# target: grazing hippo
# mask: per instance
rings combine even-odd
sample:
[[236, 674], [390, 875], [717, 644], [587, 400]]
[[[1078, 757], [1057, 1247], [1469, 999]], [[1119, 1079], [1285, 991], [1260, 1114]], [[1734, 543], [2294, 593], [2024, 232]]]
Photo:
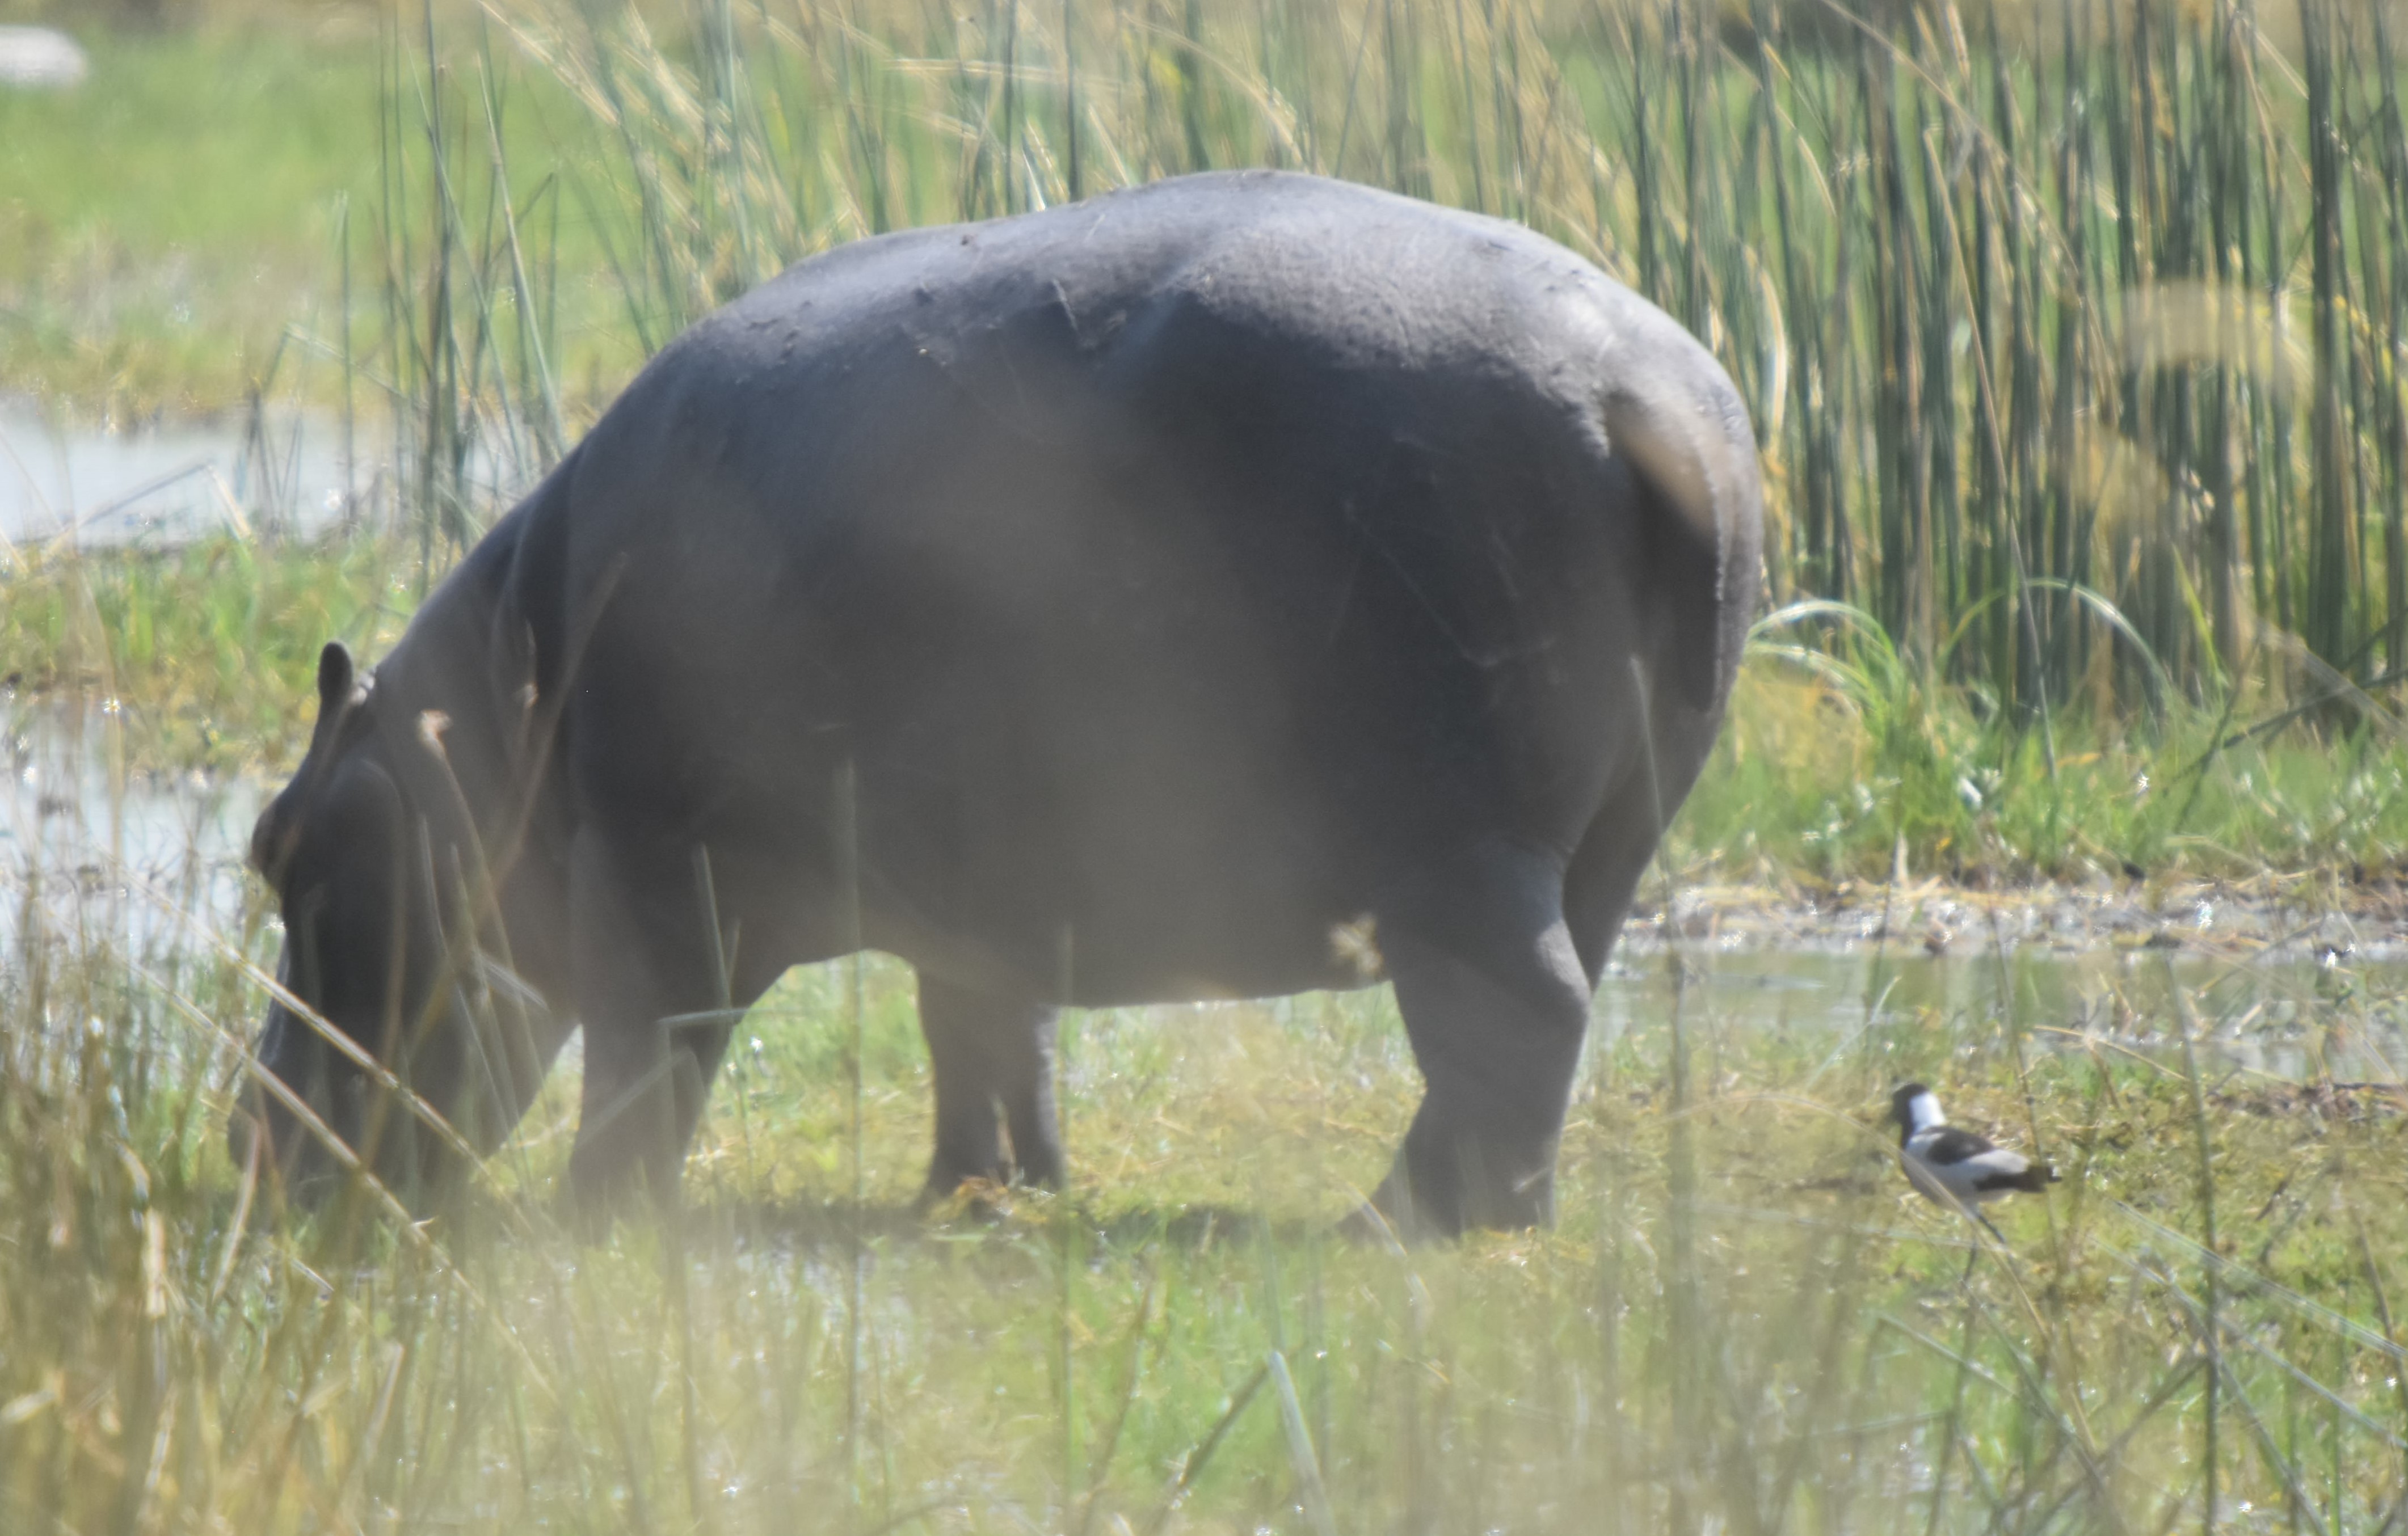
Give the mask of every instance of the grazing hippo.
[[[282, 901], [284, 983], [258, 1051], [274, 1082], [250, 1116], [280, 1158], [328, 1166], [317, 1118], [418, 1203], [511, 1130], [572, 1026], [584, 1029], [583, 1116], [568, 1175], [580, 1202], [673, 1187], [734, 1022], [788, 967], [876, 947], [913, 965], [937, 1097], [932, 1192], [972, 1179], [1062, 1178], [1052, 1063], [1055, 1010], [1393, 983], [1427, 1092], [1374, 1204], [1416, 1234], [1550, 1220], [1554, 1161], [1594, 987], [1661, 830], [1709, 754], [1759, 587], [1760, 486], [1748, 420], [1724, 372], [1680, 326], [1567, 250], [1518, 226], [1304, 175], [1195, 175], [1020, 218], [867, 239], [806, 263], [692, 328], [653, 360], [578, 448], [465, 559], [372, 674], [328, 646], [308, 754], [258, 823], [251, 856]], [[397, 1108], [371, 1057], [423, 1100]]]

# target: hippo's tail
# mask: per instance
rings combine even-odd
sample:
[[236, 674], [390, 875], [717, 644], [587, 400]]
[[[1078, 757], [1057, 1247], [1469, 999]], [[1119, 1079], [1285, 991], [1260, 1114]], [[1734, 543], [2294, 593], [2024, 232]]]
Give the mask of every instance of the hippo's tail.
[[1684, 703], [1699, 710], [1719, 708], [1732, 684], [1756, 604], [1761, 555], [1761, 480], [1748, 419], [1729, 386], [1717, 376], [1709, 387], [1617, 388], [1602, 401], [1602, 422], [1612, 453], [1625, 459], [1670, 517], [1653, 540], [1666, 610], [1659, 674], [1674, 681]]

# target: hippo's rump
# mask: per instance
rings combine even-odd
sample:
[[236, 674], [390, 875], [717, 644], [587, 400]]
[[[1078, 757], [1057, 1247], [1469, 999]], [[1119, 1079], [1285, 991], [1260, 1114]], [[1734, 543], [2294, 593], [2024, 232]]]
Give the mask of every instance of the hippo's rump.
[[1727, 434], [1739, 410], [1713, 361], [1668, 320], [1560, 248], [1512, 225], [1312, 178], [1259, 174], [1186, 178], [1005, 222], [868, 239], [801, 265], [697, 326], [661, 354], [602, 422], [520, 533], [574, 644], [564, 743], [576, 813], [654, 839], [857, 886], [868, 938], [942, 970], [956, 952], [1055, 974], [1086, 1000], [1282, 990], [1340, 978], [1326, 934], [1457, 843], [1498, 835], [1569, 857], [1605, 795], [1640, 760], [1643, 689], [1664, 708], [1718, 709], [1732, 647], [1725, 549], [1658, 494], [1608, 438], [1603, 400], [1634, 377]]

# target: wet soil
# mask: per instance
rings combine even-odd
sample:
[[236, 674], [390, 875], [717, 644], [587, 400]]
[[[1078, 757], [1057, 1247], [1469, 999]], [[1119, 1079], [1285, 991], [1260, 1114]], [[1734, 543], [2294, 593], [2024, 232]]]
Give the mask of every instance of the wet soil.
[[2173, 950], [2231, 958], [2282, 951], [2312, 959], [2408, 958], [2408, 893], [2396, 881], [2354, 879], [2327, 873], [2230, 880], [2172, 878], [2086, 886], [2056, 885], [1978, 890], [1939, 881], [1794, 883], [1782, 887], [1703, 884], [1673, 888], [1668, 903], [1662, 887], [1651, 881], [1625, 931], [1625, 949], [1638, 951], [1700, 944], [1723, 951], [1903, 949], [1936, 956], [2036, 947], [2070, 953], [2109, 950]]

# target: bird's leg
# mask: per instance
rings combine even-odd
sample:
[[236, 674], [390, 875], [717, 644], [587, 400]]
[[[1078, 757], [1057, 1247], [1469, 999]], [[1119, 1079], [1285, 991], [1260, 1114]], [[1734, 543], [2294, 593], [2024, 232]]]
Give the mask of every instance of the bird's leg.
[[[1981, 1224], [2000, 1244], [2002, 1251], [2006, 1248], [2004, 1236], [1977, 1206], [1968, 1202], [1963, 1205], [1966, 1214]], [[1966, 1268], [1960, 1279], [1960, 1287], [1969, 1283], [1974, 1267], [1982, 1252], [1977, 1239], [1970, 1252]]]

